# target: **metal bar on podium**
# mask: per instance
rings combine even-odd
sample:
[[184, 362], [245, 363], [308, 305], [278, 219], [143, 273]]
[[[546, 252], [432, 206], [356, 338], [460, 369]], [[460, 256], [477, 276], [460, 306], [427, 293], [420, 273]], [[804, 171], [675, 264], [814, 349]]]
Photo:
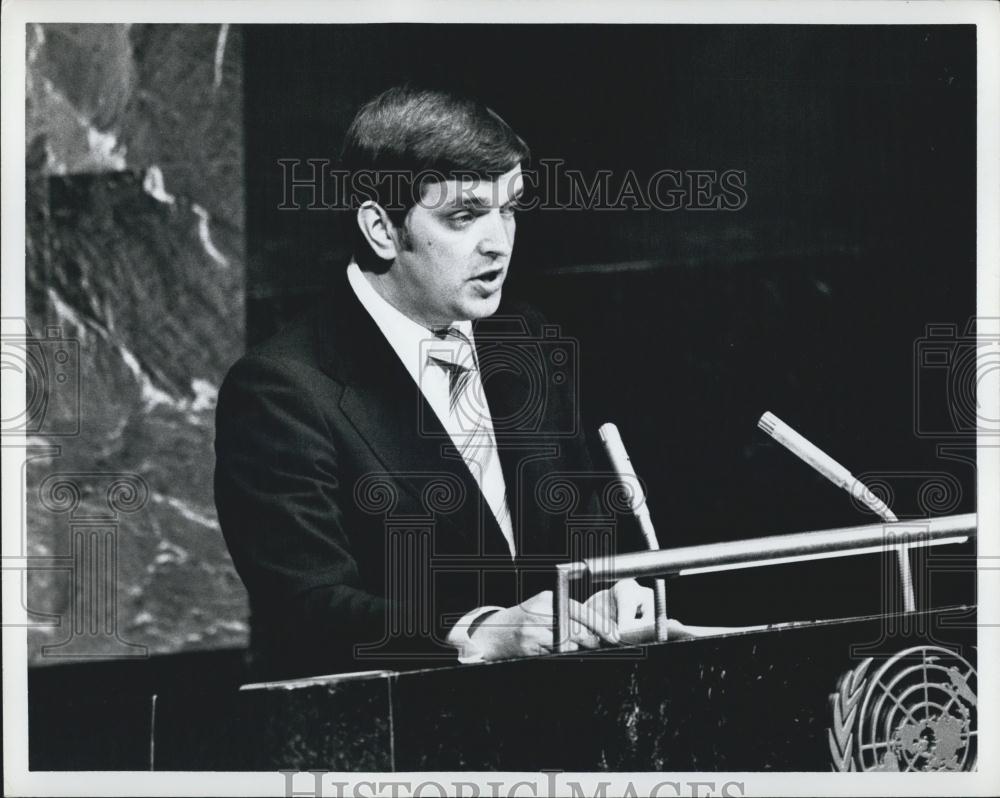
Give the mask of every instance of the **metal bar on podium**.
[[673, 576], [791, 562], [799, 562], [831, 557], [853, 556], [896, 548], [902, 545], [913, 548], [963, 542], [977, 533], [977, 517], [975, 512], [934, 518], [813, 531], [717, 543], [630, 553], [558, 565], [555, 596], [554, 639], [556, 652], [565, 651], [569, 625], [568, 604], [570, 583], [588, 574], [596, 583], [626, 578]]

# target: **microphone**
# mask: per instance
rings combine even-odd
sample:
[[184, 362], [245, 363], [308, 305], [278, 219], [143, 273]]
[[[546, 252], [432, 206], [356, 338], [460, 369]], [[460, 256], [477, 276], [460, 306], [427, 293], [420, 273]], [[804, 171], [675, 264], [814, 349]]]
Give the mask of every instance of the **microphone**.
[[[858, 479], [845, 467], [792, 428], [768, 410], [757, 420], [759, 428], [831, 482], [849, 493], [886, 522], [897, 522], [898, 518], [893, 512], [865, 483]], [[907, 613], [915, 611], [915, 600], [908, 551], [905, 545], [895, 546], [897, 566], [903, 590], [904, 609]]]
[[[616, 425], [609, 422], [600, 426], [598, 432], [612, 466], [619, 480], [626, 489], [630, 508], [639, 525], [647, 546], [648, 550], [659, 550], [660, 546], [652, 522], [645, 493], [630, 460]], [[666, 609], [666, 600], [665, 579], [659, 578], [654, 580], [655, 620], [656, 636], [658, 641], [666, 641], [668, 636], [668, 623]]]
[[622, 484], [626, 487], [631, 511], [638, 522], [649, 549], [656, 550], [660, 548], [652, 522], [644, 491], [630, 460], [616, 425], [612, 423], [605, 423], [597, 430], [613, 468]]
[[765, 412], [758, 421], [758, 427], [834, 484], [848, 492], [885, 521], [895, 522], [899, 520], [891, 509], [874, 494], [862, 481], [858, 479], [846, 468], [785, 423], [771, 412]]

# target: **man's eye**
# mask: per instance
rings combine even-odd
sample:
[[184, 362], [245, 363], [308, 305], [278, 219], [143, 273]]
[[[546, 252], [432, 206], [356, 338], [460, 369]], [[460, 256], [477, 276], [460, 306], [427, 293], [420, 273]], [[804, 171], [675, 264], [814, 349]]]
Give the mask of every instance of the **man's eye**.
[[449, 217], [449, 221], [460, 225], [469, 223], [474, 219], [473, 215], [468, 212], [460, 212], [453, 214]]

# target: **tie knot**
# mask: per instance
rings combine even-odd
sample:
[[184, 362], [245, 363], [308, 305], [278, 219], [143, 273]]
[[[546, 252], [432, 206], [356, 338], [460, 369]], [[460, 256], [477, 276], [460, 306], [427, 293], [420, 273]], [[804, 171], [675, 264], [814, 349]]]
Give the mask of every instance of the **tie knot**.
[[431, 341], [428, 350], [428, 355], [431, 360], [454, 369], [467, 370], [472, 370], [476, 368], [475, 354], [470, 340], [462, 331], [452, 326], [431, 331], [435, 340]]
[[433, 335], [437, 338], [444, 341], [451, 340], [463, 344], [470, 345], [471, 343], [467, 336], [459, 329], [453, 326], [441, 328], [432, 331]]

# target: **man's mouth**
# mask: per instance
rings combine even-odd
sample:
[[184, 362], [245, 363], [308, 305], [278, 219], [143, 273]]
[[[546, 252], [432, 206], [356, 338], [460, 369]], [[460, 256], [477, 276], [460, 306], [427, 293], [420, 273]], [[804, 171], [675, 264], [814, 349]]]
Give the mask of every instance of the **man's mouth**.
[[491, 286], [500, 280], [504, 273], [503, 267], [494, 269], [487, 270], [478, 274], [471, 279], [475, 282], [478, 282], [484, 285]]

